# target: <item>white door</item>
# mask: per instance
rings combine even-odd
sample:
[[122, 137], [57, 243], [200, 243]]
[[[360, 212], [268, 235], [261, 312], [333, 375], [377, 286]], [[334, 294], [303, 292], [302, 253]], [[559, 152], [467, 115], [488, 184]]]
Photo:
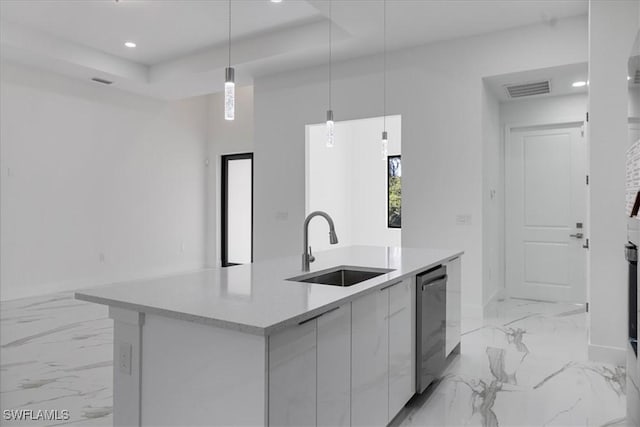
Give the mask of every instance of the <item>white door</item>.
[[542, 127], [522, 129], [511, 129], [508, 133], [505, 150], [506, 230], [506, 274], [507, 286], [510, 296], [552, 301], [586, 302], [586, 257], [584, 248], [586, 233], [583, 225], [586, 220], [586, 144], [580, 123], [572, 126], [560, 127]]

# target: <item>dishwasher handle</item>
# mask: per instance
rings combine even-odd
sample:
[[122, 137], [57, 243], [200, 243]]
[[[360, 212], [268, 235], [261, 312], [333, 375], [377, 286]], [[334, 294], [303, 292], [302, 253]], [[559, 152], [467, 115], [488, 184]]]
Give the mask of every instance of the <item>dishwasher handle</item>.
[[425, 282], [421, 283], [421, 288], [424, 290], [425, 287], [432, 286], [438, 283], [443, 281], [447, 282], [446, 281], [449, 275], [446, 274], [432, 278]]

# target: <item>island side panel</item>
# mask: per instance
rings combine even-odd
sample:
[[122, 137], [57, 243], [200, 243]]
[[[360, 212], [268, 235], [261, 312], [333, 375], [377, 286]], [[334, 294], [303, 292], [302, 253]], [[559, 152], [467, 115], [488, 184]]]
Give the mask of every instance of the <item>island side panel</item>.
[[114, 349], [113, 378], [114, 394], [113, 398], [114, 410], [114, 425], [125, 427], [140, 426], [140, 420], [141, 350], [142, 329], [144, 322], [144, 314], [133, 311], [113, 307], [109, 307], [109, 317], [114, 320]]
[[254, 426], [267, 424], [267, 399], [266, 390], [267, 350], [265, 337], [218, 327], [147, 314], [143, 331], [141, 419], [143, 426], [158, 426], [162, 425], [183, 426], [191, 425], [224, 426], [235, 425]]

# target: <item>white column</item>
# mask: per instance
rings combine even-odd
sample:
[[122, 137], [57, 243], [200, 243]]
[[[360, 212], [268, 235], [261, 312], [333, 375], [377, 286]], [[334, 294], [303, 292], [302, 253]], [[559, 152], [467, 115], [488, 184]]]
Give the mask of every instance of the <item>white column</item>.
[[638, 27], [638, 0], [591, 0], [589, 6], [589, 99], [590, 193], [589, 207], [590, 217], [590, 239], [588, 283], [590, 307], [590, 329], [589, 359], [623, 364], [625, 360], [627, 283], [623, 246], [626, 241], [625, 194], [625, 152], [628, 146], [627, 125], [628, 90], [627, 85], [627, 63]]

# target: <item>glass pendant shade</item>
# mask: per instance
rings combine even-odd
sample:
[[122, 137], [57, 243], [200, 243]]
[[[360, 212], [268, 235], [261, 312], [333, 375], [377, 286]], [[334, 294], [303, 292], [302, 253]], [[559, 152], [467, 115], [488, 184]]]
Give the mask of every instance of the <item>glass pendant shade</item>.
[[224, 103], [225, 111], [225, 120], [234, 120], [235, 116], [235, 95], [234, 68], [228, 66], [225, 70]]
[[387, 131], [383, 131], [382, 133], [381, 148], [381, 156], [382, 160], [386, 160], [387, 159], [388, 151], [388, 136]]
[[333, 114], [332, 110], [327, 110], [326, 133], [326, 147], [330, 148], [334, 147], [335, 139], [334, 141], [335, 135], [335, 126], [333, 118]]

